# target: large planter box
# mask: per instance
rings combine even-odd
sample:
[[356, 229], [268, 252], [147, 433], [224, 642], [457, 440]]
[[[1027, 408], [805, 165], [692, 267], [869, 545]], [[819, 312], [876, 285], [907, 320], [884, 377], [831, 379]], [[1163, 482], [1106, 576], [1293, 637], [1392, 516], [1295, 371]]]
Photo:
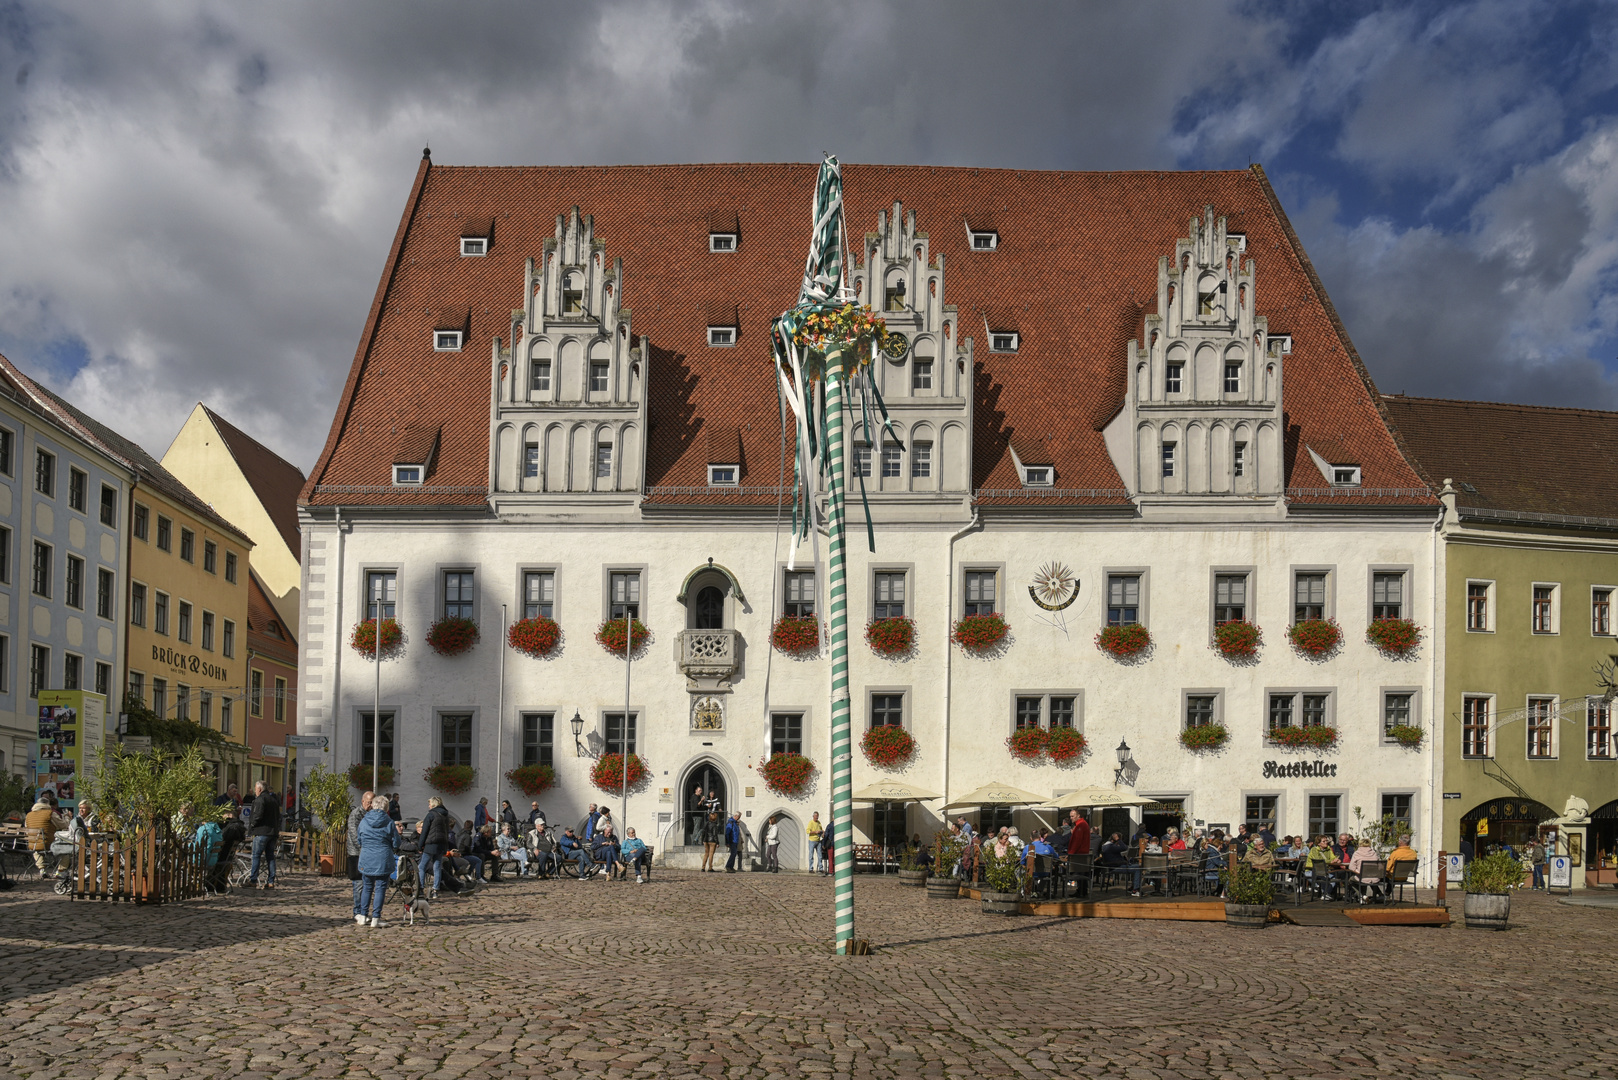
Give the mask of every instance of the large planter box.
[[959, 883], [957, 879], [952, 876], [946, 877], [926, 877], [926, 884], [927, 898], [932, 899], [958, 899], [960, 895]]
[[901, 870], [897, 871], [900, 884], [908, 886], [921, 887], [925, 885], [928, 877], [926, 870]]
[[986, 914], [1008, 916], [1021, 914], [1021, 898], [1019, 893], [1015, 892], [1004, 893], [985, 890], [981, 892], [982, 912]]
[[1227, 924], [1234, 927], [1250, 929], [1263, 929], [1269, 924], [1269, 904], [1238, 904], [1226, 902], [1225, 907]]
[[1508, 923], [1511, 899], [1509, 894], [1488, 894], [1467, 892], [1464, 897], [1463, 909], [1465, 924], [1469, 929], [1506, 930]]

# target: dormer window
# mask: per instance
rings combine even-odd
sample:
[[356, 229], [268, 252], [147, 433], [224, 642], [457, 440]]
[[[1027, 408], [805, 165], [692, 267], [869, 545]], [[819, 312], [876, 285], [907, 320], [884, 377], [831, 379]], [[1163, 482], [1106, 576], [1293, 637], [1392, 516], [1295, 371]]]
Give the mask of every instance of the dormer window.
[[736, 341], [737, 328], [732, 326], [709, 326], [707, 330], [708, 336], [708, 343], [710, 347], [731, 347], [735, 345]]
[[1351, 465], [1334, 465], [1332, 467], [1333, 485], [1342, 487], [1359, 486], [1361, 482], [1361, 470], [1359, 466]]
[[973, 230], [969, 232], [971, 247], [973, 251], [991, 251], [996, 249], [998, 245], [998, 233], [991, 230]]
[[1050, 466], [1039, 465], [1041, 466], [1024, 466], [1024, 485], [1030, 487], [1036, 487], [1051, 486], [1053, 471]]
[[990, 331], [990, 347], [992, 352], [1007, 353], [1018, 352], [1021, 337], [1017, 332], [995, 331]]
[[441, 331], [434, 332], [434, 351], [461, 351], [463, 335], [461, 331]]
[[462, 237], [460, 242], [461, 246], [461, 253], [462, 257], [475, 256], [484, 256], [487, 252], [487, 239], [482, 237]]
[[736, 250], [738, 238], [736, 233], [712, 232], [709, 235], [710, 252], [732, 252]]
[[420, 485], [423, 481], [424, 467], [420, 465], [394, 465], [394, 485], [399, 486], [411, 486]]
[[716, 487], [733, 487], [738, 485], [739, 466], [734, 464], [709, 464], [708, 469], [708, 485]]
[[460, 236], [460, 254], [464, 257], [481, 257], [487, 254], [494, 229], [494, 218], [491, 214], [475, 217], [468, 217], [462, 220]]

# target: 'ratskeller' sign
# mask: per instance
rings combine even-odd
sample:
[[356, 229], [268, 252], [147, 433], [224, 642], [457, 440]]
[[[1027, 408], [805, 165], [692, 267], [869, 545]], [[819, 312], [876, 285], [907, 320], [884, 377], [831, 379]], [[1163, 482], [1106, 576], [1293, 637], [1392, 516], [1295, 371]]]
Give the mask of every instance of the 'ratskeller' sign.
[[1279, 762], [1272, 760], [1263, 763], [1263, 777], [1267, 779], [1276, 778], [1335, 777], [1337, 767], [1336, 763], [1328, 763], [1317, 759], [1311, 762]]

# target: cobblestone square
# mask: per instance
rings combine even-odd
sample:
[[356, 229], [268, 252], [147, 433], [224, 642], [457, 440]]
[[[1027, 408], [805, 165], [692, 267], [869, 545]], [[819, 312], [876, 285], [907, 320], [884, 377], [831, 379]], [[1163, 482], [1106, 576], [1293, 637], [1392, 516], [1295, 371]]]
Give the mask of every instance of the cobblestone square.
[[1105, 1076], [1144, 1078], [1395, 1076], [1503, 1078], [1618, 1075], [1618, 909], [1567, 906], [1539, 894], [1514, 897], [1510, 932], [1465, 931], [1458, 917], [1450, 929], [1273, 927], [1255, 934], [1219, 924], [986, 917], [972, 900], [938, 901], [883, 877], [858, 878], [859, 933], [877, 948], [868, 958], [830, 956], [830, 886], [821, 876], [664, 872], [643, 888], [630, 883], [507, 882], [433, 905], [430, 926], [404, 927], [391, 900], [385, 930], [354, 926], [346, 882], [287, 874], [279, 889], [148, 909], [65, 901], [32, 882], [0, 895], [0, 967], [9, 1035], [0, 1056], [0, 1077], [188, 1078], [804, 1076], [850, 1077]]

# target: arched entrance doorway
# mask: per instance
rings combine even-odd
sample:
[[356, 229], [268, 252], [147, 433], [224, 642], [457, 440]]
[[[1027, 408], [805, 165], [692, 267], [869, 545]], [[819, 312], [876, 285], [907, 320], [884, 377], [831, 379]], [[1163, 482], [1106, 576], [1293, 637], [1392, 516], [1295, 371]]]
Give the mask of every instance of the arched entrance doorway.
[[700, 824], [717, 797], [717, 809], [722, 821], [729, 813], [728, 790], [724, 774], [714, 761], [704, 760], [696, 763], [687, 771], [681, 787], [684, 814], [683, 843], [687, 845], [700, 845]]
[[1591, 812], [1586, 845], [1585, 866], [1600, 871], [1606, 871], [1606, 875], [1598, 875], [1598, 880], [1603, 884], [1618, 884], [1618, 799], [1603, 805]]
[[1508, 797], [1492, 799], [1480, 804], [1461, 817], [1460, 837], [1473, 843], [1474, 857], [1480, 857], [1507, 845], [1520, 854], [1522, 848], [1529, 840], [1538, 836], [1540, 823], [1556, 818], [1557, 814], [1548, 807], [1534, 800]]
[[[771, 813], [778, 817], [777, 832], [779, 843], [778, 864], [782, 870], [807, 870], [807, 850], [803, 825], [789, 811], [777, 810]], [[765, 840], [770, 814], [759, 825], [755, 838], [761, 866], [764, 862]]]

